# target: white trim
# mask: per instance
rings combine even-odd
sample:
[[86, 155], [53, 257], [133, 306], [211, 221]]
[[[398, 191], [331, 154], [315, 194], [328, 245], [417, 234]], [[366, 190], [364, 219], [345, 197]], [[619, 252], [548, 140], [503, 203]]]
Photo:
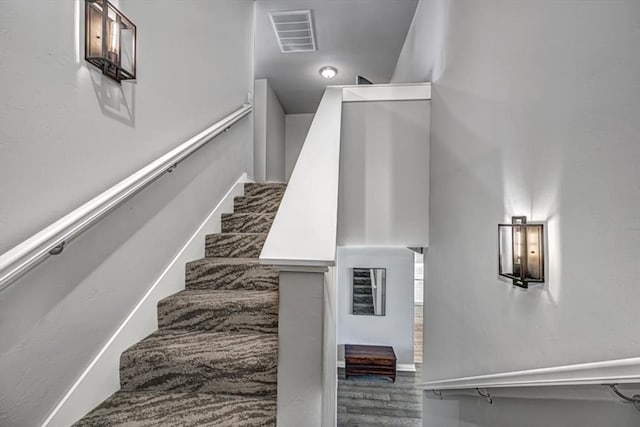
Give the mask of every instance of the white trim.
[[67, 426], [72, 424], [113, 393], [119, 389], [119, 360], [122, 352], [157, 329], [157, 315], [156, 308], [159, 300], [184, 289], [184, 275], [185, 263], [202, 257], [204, 235], [220, 232], [220, 217], [222, 213], [232, 211], [234, 197], [243, 194], [243, 184], [251, 181], [243, 173], [190, 237], [149, 289], [70, 388], [43, 423], [41, 427]]
[[330, 87], [326, 89], [313, 120], [272, 226], [260, 255], [260, 262], [277, 266], [320, 267], [332, 266], [335, 261], [336, 245], [339, 166], [342, 100], [342, 89], [338, 87]]
[[304, 260], [288, 259], [283, 262], [283, 260], [278, 258], [273, 259], [261, 257], [260, 259], [260, 263], [265, 265], [276, 266], [282, 271], [306, 271], [310, 272], [319, 271], [323, 272], [327, 271], [328, 267], [331, 267], [335, 265], [335, 260]]
[[552, 386], [572, 386], [614, 383], [625, 384], [640, 383], [640, 357], [632, 358], [545, 368], [494, 374], [423, 382], [420, 386], [425, 390], [453, 390], [483, 388], [539, 387]]
[[15, 247], [0, 255], [0, 292], [47, 257], [50, 251], [61, 244], [67, 244], [74, 238], [135, 194], [221, 133], [246, 116], [252, 111], [252, 105], [246, 104], [240, 108], [178, 146], [84, 204]]
[[[416, 372], [416, 369], [415, 364], [397, 364], [396, 366], [396, 370], [398, 371], [407, 372]], [[340, 359], [337, 363], [337, 367], [340, 368], [345, 368], [345, 361]]]
[[343, 102], [360, 102], [383, 101], [429, 100], [431, 99], [431, 83], [420, 83], [422, 84], [388, 85], [369, 85], [349, 86], [343, 88]]

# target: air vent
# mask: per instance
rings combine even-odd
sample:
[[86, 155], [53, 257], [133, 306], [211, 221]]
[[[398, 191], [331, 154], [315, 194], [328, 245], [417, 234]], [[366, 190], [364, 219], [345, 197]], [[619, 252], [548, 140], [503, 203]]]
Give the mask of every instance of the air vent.
[[308, 52], [312, 52], [316, 50], [316, 45], [311, 15], [311, 10], [298, 10], [294, 11], [286, 11], [270, 12], [269, 15], [282, 53]]

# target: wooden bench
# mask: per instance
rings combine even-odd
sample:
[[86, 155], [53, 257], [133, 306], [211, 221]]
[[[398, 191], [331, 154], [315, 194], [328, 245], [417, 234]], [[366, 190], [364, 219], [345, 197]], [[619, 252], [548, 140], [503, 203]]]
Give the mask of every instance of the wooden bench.
[[396, 365], [397, 359], [393, 347], [387, 346], [359, 345], [345, 344], [345, 378], [347, 379], [352, 376], [376, 375], [391, 378], [395, 383], [396, 375]]

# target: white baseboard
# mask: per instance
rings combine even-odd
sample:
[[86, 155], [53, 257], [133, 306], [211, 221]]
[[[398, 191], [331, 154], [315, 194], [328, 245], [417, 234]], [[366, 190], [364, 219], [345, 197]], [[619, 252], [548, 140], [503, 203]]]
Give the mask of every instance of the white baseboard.
[[157, 329], [157, 303], [162, 299], [184, 289], [184, 278], [185, 264], [190, 261], [202, 258], [205, 235], [220, 232], [220, 221], [222, 213], [233, 211], [233, 197], [244, 195], [243, 183], [252, 181], [244, 173], [234, 184], [182, 247], [127, 317], [75, 382], [44, 422], [41, 427], [69, 426], [119, 389], [119, 360], [122, 352]]
[[[416, 372], [416, 369], [415, 364], [397, 364], [396, 366], [396, 370], [398, 371], [407, 372]], [[345, 362], [344, 360], [340, 361], [340, 359], [337, 363], [337, 367], [340, 368], [345, 368]]]

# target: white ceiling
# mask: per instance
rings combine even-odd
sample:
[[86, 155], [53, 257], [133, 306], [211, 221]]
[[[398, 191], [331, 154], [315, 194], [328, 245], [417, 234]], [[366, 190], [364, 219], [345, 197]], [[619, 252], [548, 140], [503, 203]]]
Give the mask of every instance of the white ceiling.
[[[355, 84], [356, 75], [362, 75], [375, 83], [389, 83], [415, 11], [418, 0], [256, 0], [255, 78], [267, 78], [279, 98], [286, 114], [315, 112], [326, 84]], [[317, 51], [302, 53], [281, 53], [268, 15], [268, 11], [295, 10], [311, 9], [317, 44]], [[319, 69], [327, 64], [338, 68], [338, 76], [332, 80], [326, 80], [319, 75]]]

